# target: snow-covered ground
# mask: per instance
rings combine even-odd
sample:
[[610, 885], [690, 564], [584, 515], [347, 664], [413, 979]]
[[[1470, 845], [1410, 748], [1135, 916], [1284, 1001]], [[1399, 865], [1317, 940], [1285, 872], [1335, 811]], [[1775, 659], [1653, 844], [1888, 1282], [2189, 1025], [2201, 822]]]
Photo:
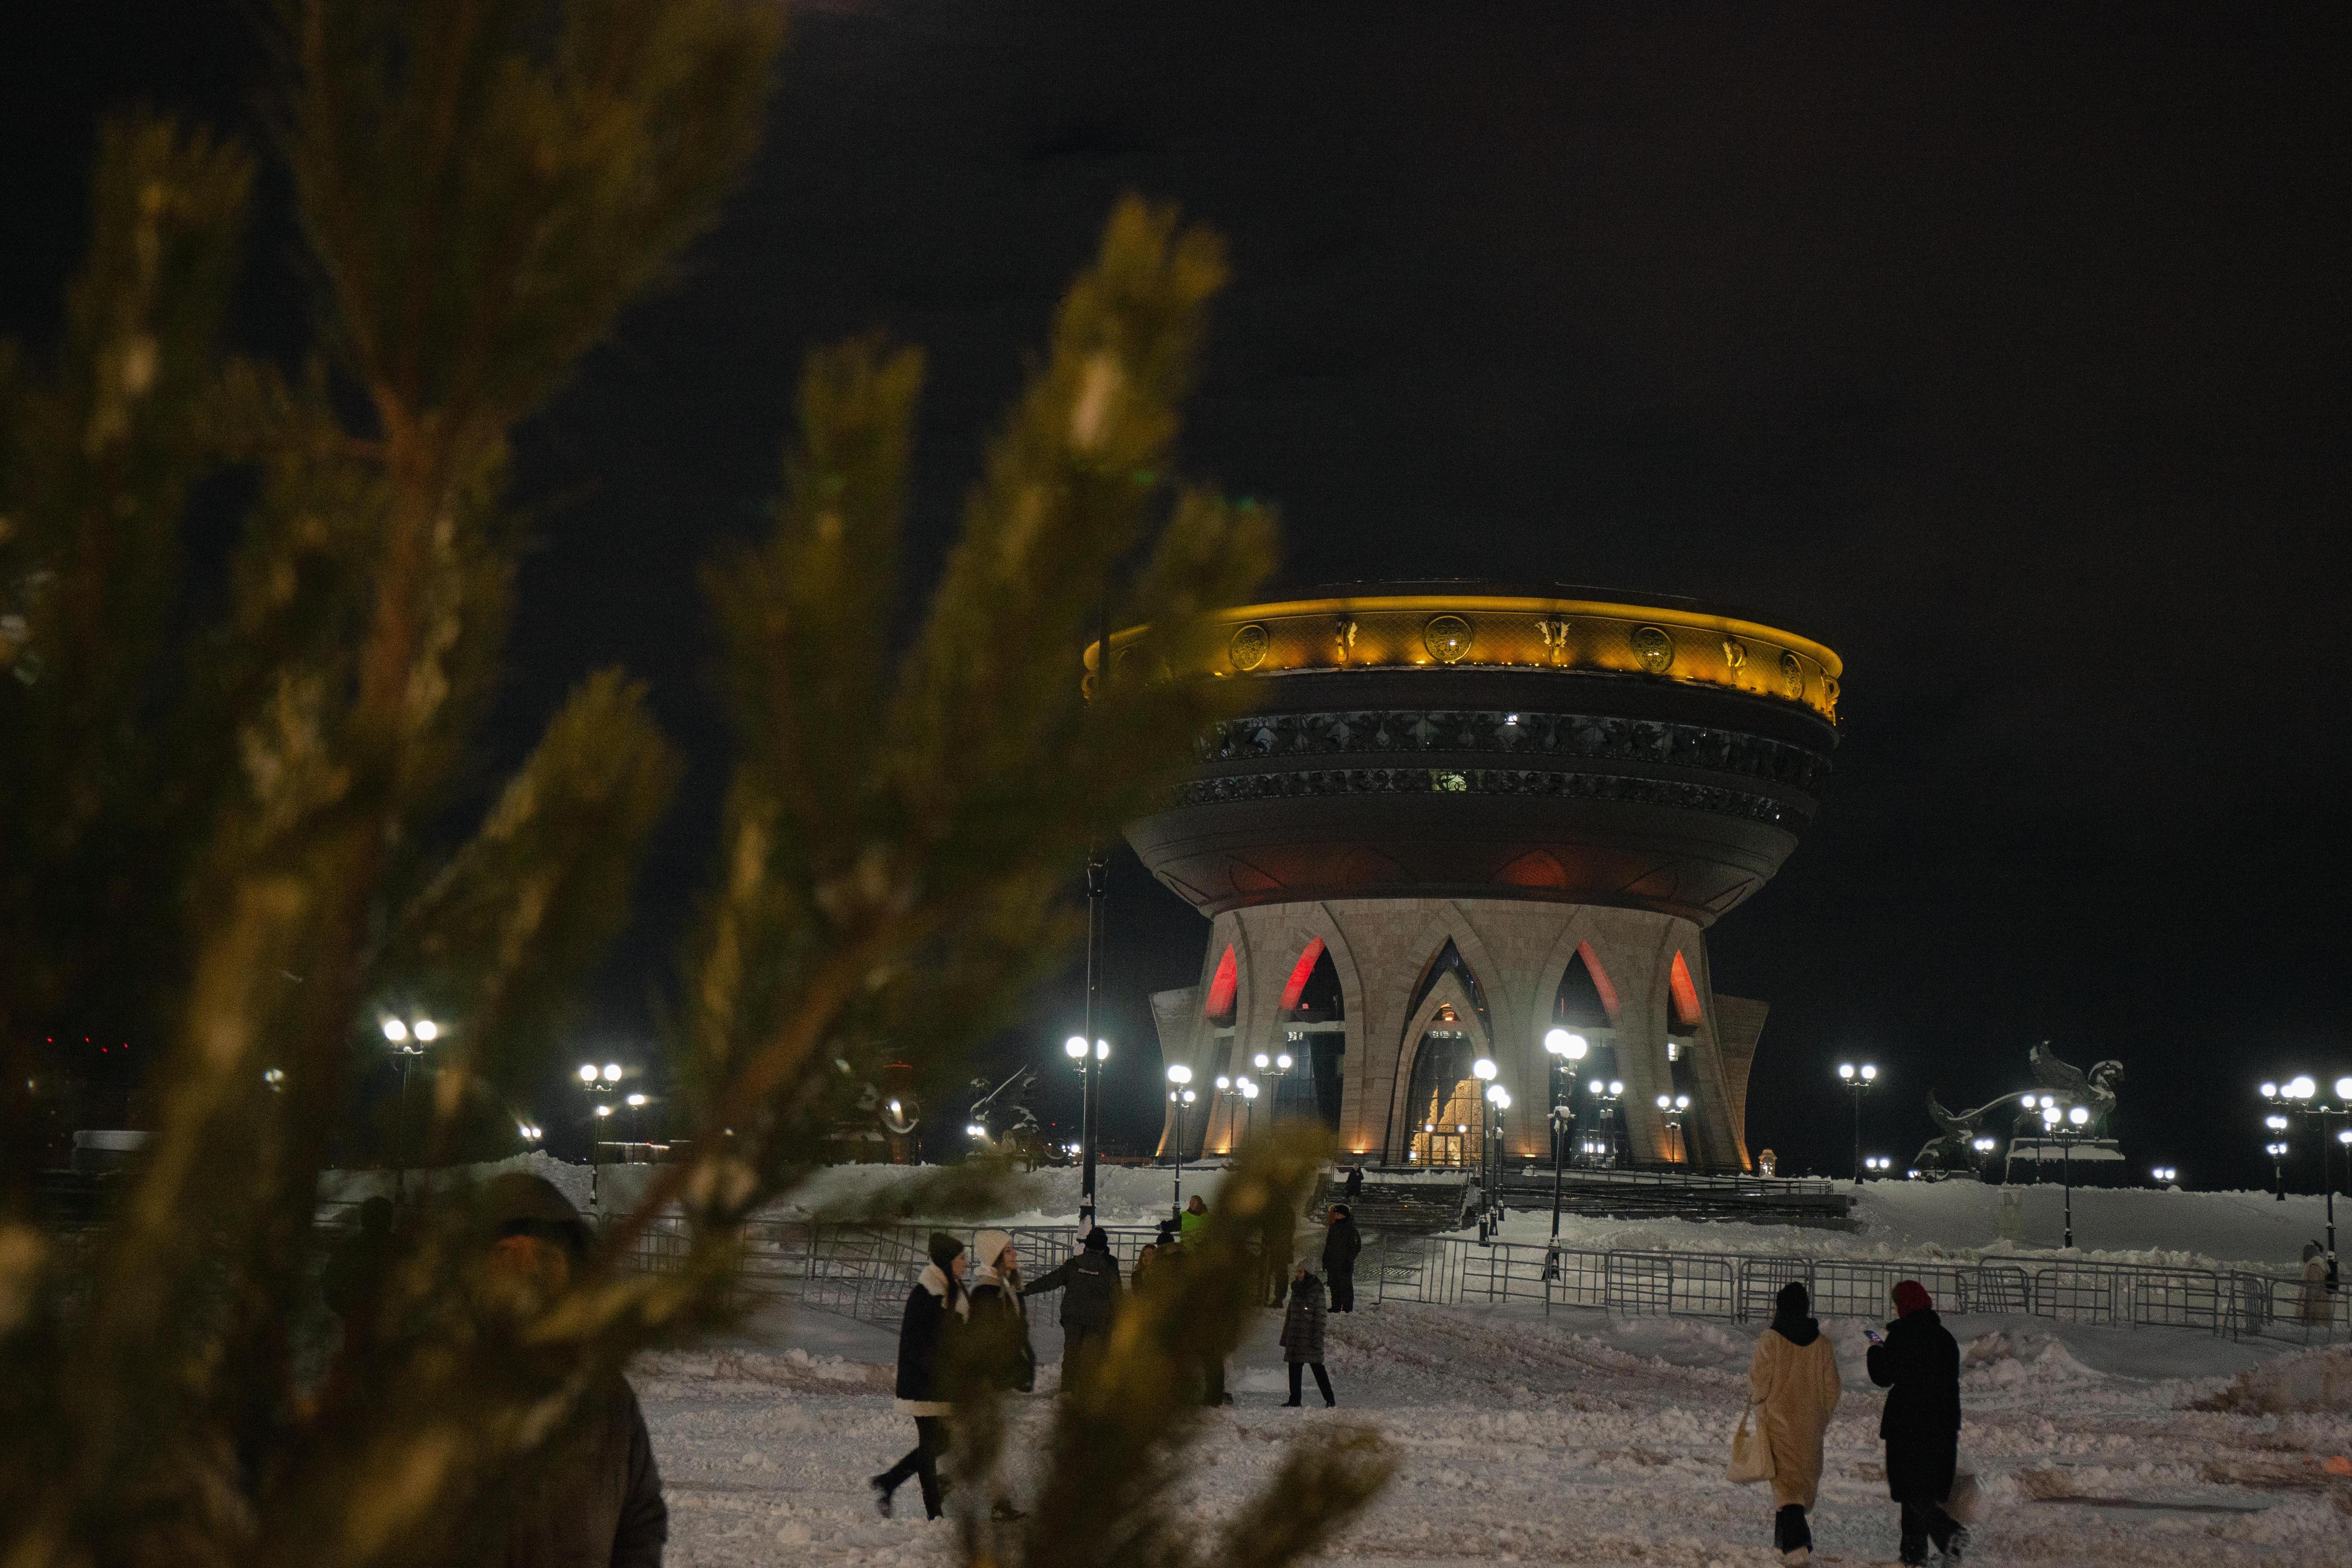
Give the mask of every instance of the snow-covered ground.
[[[2059, 1249], [2063, 1244], [2064, 1193], [2058, 1186], [1997, 1187], [1972, 1181], [1938, 1182], [1885, 1181], [1864, 1184], [1850, 1230], [1695, 1221], [1562, 1218], [1563, 1244], [1595, 1249], [1727, 1250], [1820, 1256], [1906, 1258], [1961, 1257]], [[2270, 1193], [2077, 1188], [2073, 1197], [2075, 1255], [2091, 1260], [2200, 1268], [2234, 1264], [2274, 1271], [2294, 1271], [2305, 1242], [2326, 1238], [2324, 1199], [2294, 1194], [2281, 1204]], [[1549, 1212], [1513, 1210], [1501, 1240], [1540, 1246], [1549, 1239]], [[2013, 1245], [2000, 1237], [2000, 1207], [2004, 1191], [2021, 1197], [2024, 1225]], [[2352, 1201], [2340, 1217], [2352, 1228]]]
[[[1290, 1432], [1333, 1421], [1369, 1424], [1399, 1451], [1399, 1476], [1324, 1560], [1395, 1568], [1474, 1560], [1705, 1568], [1771, 1563], [1769, 1496], [1720, 1476], [1753, 1336], [1712, 1323], [1509, 1308], [1391, 1306], [1330, 1319], [1330, 1364], [1341, 1406], [1287, 1411], [1271, 1312], [1235, 1361], [1236, 1407], [1212, 1416], [1192, 1461], [1190, 1509], [1214, 1520], [1266, 1481]], [[1990, 1564], [2340, 1563], [2352, 1550], [2352, 1461], [2329, 1457], [2352, 1453], [2352, 1351], [2287, 1353], [2185, 1332], [2086, 1330], [2029, 1319], [1958, 1318], [1951, 1324], [1967, 1347], [1965, 1455], [1984, 1480], [1991, 1508], [1976, 1530], [1972, 1560]], [[648, 1358], [636, 1372], [673, 1511], [671, 1562], [684, 1568], [764, 1564], [947, 1564], [953, 1557], [948, 1527], [924, 1523], [911, 1486], [896, 1520], [876, 1516], [864, 1480], [908, 1448], [913, 1431], [887, 1398], [892, 1336], [848, 1320], [778, 1311], [736, 1337], [700, 1352]], [[1874, 1427], [1881, 1397], [1862, 1375], [1863, 1323], [1830, 1323], [1848, 1389], [1829, 1437], [1828, 1472], [1814, 1524], [1820, 1557], [1841, 1563], [1892, 1563], [1896, 1511], [1885, 1499]], [[1047, 1371], [1019, 1417], [1034, 1438], [1048, 1418], [1058, 1333], [1044, 1322], [1036, 1334]], [[2333, 1410], [2279, 1410], [2276, 1406], [2332, 1397]]]

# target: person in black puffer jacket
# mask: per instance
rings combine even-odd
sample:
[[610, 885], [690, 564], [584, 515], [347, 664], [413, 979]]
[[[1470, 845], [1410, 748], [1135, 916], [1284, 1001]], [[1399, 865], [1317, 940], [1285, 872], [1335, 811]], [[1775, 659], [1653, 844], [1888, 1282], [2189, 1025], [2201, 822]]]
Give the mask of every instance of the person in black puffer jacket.
[[870, 1479], [879, 1513], [891, 1516], [895, 1490], [911, 1475], [919, 1478], [927, 1517], [937, 1520], [942, 1513], [937, 1458], [946, 1448], [945, 1419], [951, 1411], [940, 1378], [943, 1355], [953, 1353], [953, 1342], [969, 1313], [969, 1301], [960, 1282], [969, 1265], [962, 1243], [951, 1235], [934, 1232], [927, 1247], [930, 1260], [910, 1291], [902, 1318], [896, 1385], [896, 1408], [916, 1418], [917, 1446], [888, 1470]]
[[1089, 1230], [1080, 1251], [1019, 1291], [1024, 1298], [1059, 1289], [1065, 1291], [1058, 1318], [1064, 1332], [1063, 1382], [1066, 1388], [1085, 1371], [1085, 1364], [1097, 1350], [1097, 1341], [1108, 1332], [1122, 1292], [1119, 1267], [1108, 1250], [1108, 1238], [1098, 1227]]
[[1866, 1365], [1873, 1384], [1890, 1388], [1880, 1424], [1890, 1496], [1901, 1506], [1900, 1561], [1906, 1565], [1925, 1564], [1930, 1539], [1948, 1564], [1958, 1564], [1965, 1553], [1968, 1531], [1942, 1510], [1955, 1481], [1961, 1414], [1958, 1380], [1960, 1354], [1955, 1338], [1942, 1325], [1927, 1290], [1914, 1280], [1896, 1284], [1892, 1296], [1898, 1314], [1882, 1342], [1870, 1345]]
[[1311, 1370], [1328, 1407], [1337, 1403], [1325, 1364], [1326, 1293], [1322, 1281], [1301, 1263], [1291, 1281], [1280, 1341], [1287, 1365], [1289, 1394], [1286, 1408], [1301, 1406], [1302, 1367]]

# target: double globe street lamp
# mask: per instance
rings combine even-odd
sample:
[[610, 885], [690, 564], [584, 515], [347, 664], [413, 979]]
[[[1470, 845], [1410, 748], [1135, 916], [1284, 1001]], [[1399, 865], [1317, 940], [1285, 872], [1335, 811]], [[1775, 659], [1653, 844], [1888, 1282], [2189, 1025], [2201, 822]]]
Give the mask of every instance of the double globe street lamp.
[[1683, 1118], [1692, 1102], [1687, 1094], [1668, 1095], [1662, 1093], [1655, 1097], [1655, 1105], [1660, 1112], [1666, 1130], [1673, 1134], [1675, 1155], [1678, 1163], [1684, 1162], [1686, 1152], [1683, 1140]]
[[1840, 1063], [1837, 1069], [1839, 1078], [1851, 1092], [1853, 1103], [1854, 1183], [1858, 1187], [1863, 1180], [1862, 1130], [1864, 1096], [1874, 1084], [1879, 1072], [1874, 1063]]
[[1588, 1155], [1601, 1159], [1611, 1169], [1616, 1164], [1616, 1107], [1624, 1092], [1622, 1081], [1593, 1079], [1587, 1083], [1587, 1091], [1601, 1110], [1601, 1140], [1588, 1148]]
[[2064, 1248], [2071, 1250], [2074, 1246], [2071, 1210], [2071, 1150], [2074, 1142], [2086, 1135], [2091, 1114], [2087, 1107], [2078, 1104], [2063, 1110], [2045, 1096], [2041, 1111], [2045, 1134], [2061, 1143], [2064, 1196]]
[[1185, 1157], [1187, 1121], [1190, 1109], [1197, 1101], [1197, 1092], [1189, 1086], [1192, 1077], [1192, 1070], [1181, 1062], [1166, 1068], [1166, 1078], [1171, 1086], [1169, 1101], [1175, 1107], [1174, 1124], [1174, 1199], [1172, 1212], [1180, 1221], [1182, 1213], [1181, 1174]]
[[1574, 1081], [1574, 1065], [1586, 1056], [1589, 1045], [1583, 1037], [1556, 1027], [1544, 1036], [1544, 1048], [1553, 1061], [1550, 1121], [1555, 1180], [1551, 1231], [1552, 1248], [1557, 1249], [1562, 1207], [1562, 1169], [1566, 1162], [1566, 1138], [1575, 1119], [1571, 1100]]

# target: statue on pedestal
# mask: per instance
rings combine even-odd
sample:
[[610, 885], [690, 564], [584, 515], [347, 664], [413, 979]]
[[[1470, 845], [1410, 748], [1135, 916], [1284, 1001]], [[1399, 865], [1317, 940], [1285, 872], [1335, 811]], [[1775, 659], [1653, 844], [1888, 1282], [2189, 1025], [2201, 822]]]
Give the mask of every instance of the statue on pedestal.
[[2044, 1041], [2033, 1047], [2028, 1059], [2038, 1089], [2028, 1092], [2015, 1130], [2020, 1136], [2040, 1136], [2044, 1124], [2039, 1105], [2042, 1095], [2053, 1097], [2063, 1115], [2078, 1104], [2089, 1110], [2089, 1119], [2080, 1131], [2083, 1137], [2100, 1139], [2110, 1137], [2109, 1122], [2117, 1101], [2116, 1087], [2126, 1081], [2122, 1063], [2112, 1059], [2097, 1062], [2087, 1073], [2058, 1059]]

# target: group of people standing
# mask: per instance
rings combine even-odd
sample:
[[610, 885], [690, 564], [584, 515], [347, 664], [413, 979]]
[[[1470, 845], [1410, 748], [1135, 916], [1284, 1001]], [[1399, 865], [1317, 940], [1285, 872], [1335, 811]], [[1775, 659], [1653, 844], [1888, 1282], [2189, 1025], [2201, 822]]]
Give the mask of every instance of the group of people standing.
[[[1063, 1386], [1073, 1387], [1100, 1354], [1127, 1289], [1105, 1231], [1090, 1227], [1073, 1256], [1034, 1281], [1023, 1281], [1014, 1240], [1003, 1229], [981, 1230], [969, 1251], [954, 1235], [937, 1231], [928, 1240], [929, 1260], [909, 1292], [902, 1317], [895, 1389], [897, 1407], [917, 1424], [916, 1444], [898, 1463], [869, 1479], [878, 1512], [891, 1516], [898, 1489], [911, 1478], [919, 1481], [927, 1518], [941, 1517], [945, 1492], [938, 1465], [948, 1446], [948, 1422], [957, 1392], [1033, 1392], [1036, 1363], [1029, 1331], [1025, 1298], [1059, 1291]], [[1362, 1245], [1348, 1205], [1339, 1204], [1328, 1211], [1318, 1274], [1303, 1260], [1292, 1270], [1276, 1302], [1285, 1313], [1279, 1338], [1288, 1373], [1288, 1408], [1302, 1405], [1303, 1375], [1310, 1371], [1328, 1407], [1338, 1403], [1325, 1362], [1326, 1313], [1353, 1311], [1352, 1268]], [[1185, 1253], [1208, 1225], [1208, 1207], [1198, 1194], [1137, 1259], [1131, 1288], [1139, 1290], [1162, 1271], [1185, 1267]], [[1231, 1404], [1222, 1358], [1200, 1368], [1202, 1400], [1211, 1406]], [[992, 1499], [992, 1515], [1002, 1521], [1022, 1517], [1007, 1497]]]
[[[1872, 1331], [1865, 1365], [1873, 1384], [1889, 1390], [1880, 1422], [1889, 1496], [1900, 1508], [1899, 1558], [1906, 1565], [1925, 1564], [1930, 1542], [1948, 1565], [1958, 1565], [1965, 1554], [1969, 1532], [1947, 1510], [1957, 1480], [1960, 1418], [1958, 1345], [1941, 1322], [1927, 1291], [1916, 1281], [1903, 1281], [1891, 1292], [1895, 1317], [1883, 1336]], [[1805, 1285], [1791, 1281], [1778, 1293], [1772, 1322], [1755, 1347], [1749, 1371], [1749, 1405], [1758, 1416], [1772, 1463], [1770, 1483], [1775, 1507], [1775, 1544], [1790, 1568], [1810, 1563], [1812, 1542], [1809, 1519], [1822, 1479], [1824, 1434], [1843, 1390], [1835, 1354], [1813, 1315]]]

